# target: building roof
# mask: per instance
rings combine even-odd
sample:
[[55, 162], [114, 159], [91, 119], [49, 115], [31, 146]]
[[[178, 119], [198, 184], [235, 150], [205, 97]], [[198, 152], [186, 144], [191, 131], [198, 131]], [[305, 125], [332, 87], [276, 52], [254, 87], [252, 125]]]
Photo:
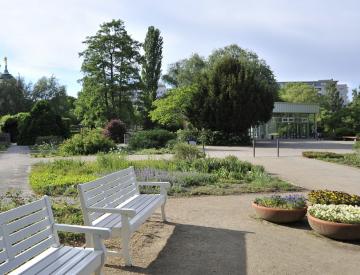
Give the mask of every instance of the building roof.
[[318, 104], [308, 103], [299, 103], [279, 102], [275, 102], [274, 105], [273, 113], [298, 113], [315, 114], [319, 113], [320, 109], [319, 105]]

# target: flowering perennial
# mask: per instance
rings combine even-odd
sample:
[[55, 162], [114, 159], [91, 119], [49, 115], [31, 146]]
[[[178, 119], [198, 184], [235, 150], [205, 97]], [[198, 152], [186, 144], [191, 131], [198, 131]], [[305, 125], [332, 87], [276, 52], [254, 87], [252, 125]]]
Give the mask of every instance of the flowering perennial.
[[323, 220], [333, 222], [352, 224], [360, 224], [360, 206], [342, 205], [328, 205], [316, 204], [309, 207], [308, 210], [309, 214], [314, 217]]

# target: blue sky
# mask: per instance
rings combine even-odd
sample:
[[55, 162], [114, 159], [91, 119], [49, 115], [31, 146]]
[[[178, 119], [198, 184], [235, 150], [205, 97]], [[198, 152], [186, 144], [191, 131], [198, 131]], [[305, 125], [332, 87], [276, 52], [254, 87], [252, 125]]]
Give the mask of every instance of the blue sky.
[[20, 74], [28, 81], [35, 81], [43, 75], [48, 76], [54, 74], [67, 88], [69, 94], [76, 95], [81, 88], [77, 81], [81, 76], [80, 68], [81, 64], [78, 54], [83, 48], [82, 42], [86, 36], [95, 34], [100, 24], [114, 18], [123, 20], [130, 35], [142, 43], [148, 26], [153, 25], [160, 29], [164, 38], [163, 63], [163, 73], [169, 64], [197, 52], [205, 57], [214, 49], [235, 43], [244, 48], [253, 50], [271, 66], [278, 81], [292, 81], [326, 79], [332, 78], [348, 84], [351, 89], [360, 85], [360, 1], [345, 0], [341, 1], [334, 0], [300, 1], [268, 0], [246, 1], [240, 0], [206, 1], [202, 0], [194, 1], [184, 0], [180, 1], [138, 0], [71, 0], [0, 0], [0, 64], [3, 71], [3, 55], [9, 58], [9, 71], [14, 75]]

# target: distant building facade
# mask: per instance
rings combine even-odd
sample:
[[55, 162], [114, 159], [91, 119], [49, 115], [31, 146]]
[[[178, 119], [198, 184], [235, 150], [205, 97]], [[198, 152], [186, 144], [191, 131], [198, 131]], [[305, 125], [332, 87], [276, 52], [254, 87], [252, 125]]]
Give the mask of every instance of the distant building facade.
[[335, 83], [340, 94], [345, 104], [349, 103], [348, 94], [348, 88], [347, 84], [338, 84], [338, 81], [331, 79], [327, 80], [307, 81], [298, 81], [282, 82], [278, 82], [279, 86], [283, 87], [288, 84], [293, 83], [301, 83], [309, 85], [314, 87], [321, 95], [325, 95], [326, 91], [326, 87], [328, 84]]
[[316, 117], [320, 109], [318, 104], [275, 102], [272, 117], [268, 122], [251, 129], [251, 134], [260, 139], [268, 139], [277, 136], [281, 138], [298, 139], [317, 138], [317, 126]]

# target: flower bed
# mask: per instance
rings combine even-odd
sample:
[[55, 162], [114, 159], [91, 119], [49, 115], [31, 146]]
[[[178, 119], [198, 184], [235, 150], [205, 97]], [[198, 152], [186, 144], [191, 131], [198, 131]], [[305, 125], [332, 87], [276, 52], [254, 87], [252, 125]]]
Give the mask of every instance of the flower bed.
[[321, 190], [313, 190], [315, 191], [311, 191], [308, 195], [308, 199], [310, 203], [315, 204], [322, 204], [331, 205], [329, 204], [340, 205], [342, 204], [347, 205], [356, 205], [360, 206], [360, 196], [337, 191]]
[[302, 219], [305, 215], [307, 210], [305, 197], [301, 195], [289, 195], [285, 196], [273, 195], [275, 196], [256, 198], [252, 205], [256, 212], [259, 217], [265, 220], [277, 223], [288, 223], [298, 221]]
[[327, 237], [339, 240], [360, 240], [360, 207], [356, 206], [344, 205], [323, 205], [317, 204], [310, 207], [308, 211], [308, 220], [310, 225], [312, 229], [318, 233]]
[[340, 223], [355, 224], [360, 224], [360, 206], [342, 205], [328, 205], [316, 204], [309, 207], [308, 211], [310, 215], [316, 218], [327, 221]]

